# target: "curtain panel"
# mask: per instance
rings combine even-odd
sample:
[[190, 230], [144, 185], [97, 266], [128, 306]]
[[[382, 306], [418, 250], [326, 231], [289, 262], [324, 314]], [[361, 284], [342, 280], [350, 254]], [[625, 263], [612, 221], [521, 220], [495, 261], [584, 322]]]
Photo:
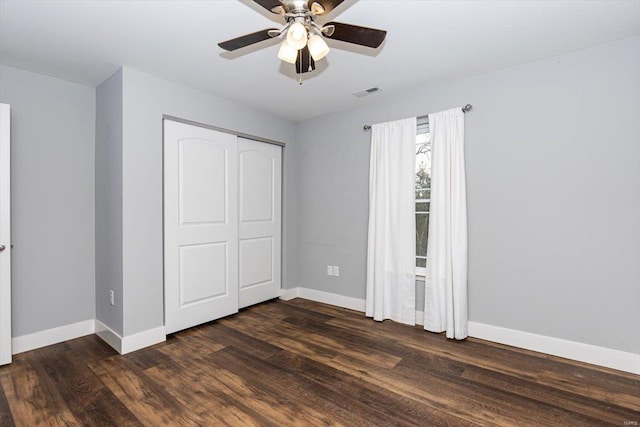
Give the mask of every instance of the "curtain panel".
[[425, 287], [424, 329], [434, 332], [446, 332], [447, 338], [464, 339], [468, 336], [467, 285], [467, 218], [464, 150], [464, 112], [459, 108], [428, 115], [432, 145], [431, 199]]
[[370, 164], [369, 208], [366, 298], [366, 316], [371, 317], [378, 321], [388, 319], [415, 326], [415, 207], [414, 186], [416, 129], [416, 117], [402, 120], [372, 125]]

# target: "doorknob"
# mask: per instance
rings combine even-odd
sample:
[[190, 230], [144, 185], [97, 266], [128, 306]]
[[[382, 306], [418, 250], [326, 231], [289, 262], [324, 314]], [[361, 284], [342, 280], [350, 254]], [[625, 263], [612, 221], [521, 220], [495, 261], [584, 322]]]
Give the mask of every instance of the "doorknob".
[[0, 252], [4, 251], [6, 248], [7, 247], [3, 244], [0, 244]]

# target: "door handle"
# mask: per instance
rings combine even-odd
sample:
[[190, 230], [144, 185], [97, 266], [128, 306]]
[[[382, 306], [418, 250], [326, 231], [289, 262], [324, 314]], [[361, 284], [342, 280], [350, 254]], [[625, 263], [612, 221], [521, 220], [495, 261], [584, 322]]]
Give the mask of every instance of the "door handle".
[[0, 252], [4, 251], [6, 248], [7, 247], [3, 244], [0, 244]]

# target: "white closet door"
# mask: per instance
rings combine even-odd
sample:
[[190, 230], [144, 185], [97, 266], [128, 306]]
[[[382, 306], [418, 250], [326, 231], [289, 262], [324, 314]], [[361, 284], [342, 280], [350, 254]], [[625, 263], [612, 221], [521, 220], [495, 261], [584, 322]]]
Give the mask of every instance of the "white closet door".
[[238, 312], [238, 239], [237, 136], [198, 127], [165, 120], [164, 125], [164, 194], [165, 320], [166, 333], [170, 333]]
[[281, 282], [281, 147], [238, 137], [239, 187], [239, 303], [240, 308], [280, 296]]
[[10, 106], [6, 104], [0, 104], [0, 365], [10, 363], [12, 359], [11, 334], [11, 257], [10, 184]]

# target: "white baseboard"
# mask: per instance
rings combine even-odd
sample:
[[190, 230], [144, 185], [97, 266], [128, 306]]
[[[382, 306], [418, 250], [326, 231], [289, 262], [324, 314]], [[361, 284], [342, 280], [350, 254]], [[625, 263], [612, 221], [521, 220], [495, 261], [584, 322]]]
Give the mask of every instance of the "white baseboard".
[[95, 334], [117, 351], [119, 353], [121, 353], [122, 344], [122, 337], [110, 328], [104, 324], [100, 321], [96, 319], [95, 322]]
[[281, 289], [280, 297], [279, 298], [285, 301], [287, 301], [298, 297], [298, 287], [294, 288], [288, 289]]
[[166, 341], [165, 326], [155, 328], [124, 337], [122, 343], [122, 349], [121, 354], [126, 354], [146, 347]]
[[[468, 326], [469, 336], [485, 340], [587, 363], [632, 373], [640, 375], [640, 355], [588, 344], [582, 343], [516, 330], [469, 321]], [[280, 298], [284, 300], [292, 299], [297, 297], [363, 312], [365, 311], [365, 300], [353, 298], [300, 287], [284, 290]], [[424, 325], [424, 311], [416, 311], [416, 325]]]
[[98, 320], [96, 320], [95, 333], [120, 354], [125, 354], [165, 341], [166, 335], [164, 326], [123, 337]]
[[280, 297], [282, 300], [289, 300], [298, 297], [309, 300], [323, 303], [362, 312], [365, 312], [365, 301], [361, 299], [339, 295], [302, 287], [295, 288], [284, 290]]
[[35, 333], [19, 336], [12, 338], [12, 354], [17, 354], [69, 340], [92, 334], [95, 332], [95, 324], [93, 319], [89, 319], [71, 324], [49, 329]]
[[640, 375], [640, 355], [613, 349], [542, 335], [469, 321], [468, 326], [469, 336], [503, 344], [587, 363], [593, 364]]

